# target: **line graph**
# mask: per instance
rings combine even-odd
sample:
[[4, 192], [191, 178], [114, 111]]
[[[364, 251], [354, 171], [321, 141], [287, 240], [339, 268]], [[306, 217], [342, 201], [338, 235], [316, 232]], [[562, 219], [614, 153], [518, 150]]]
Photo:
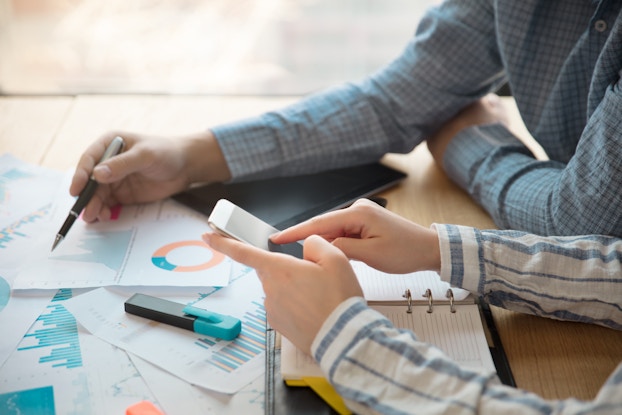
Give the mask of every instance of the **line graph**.
[[11, 184], [22, 179], [27, 179], [33, 177], [33, 175], [26, 171], [19, 168], [11, 168], [0, 175], [0, 203], [4, 203], [8, 202], [11, 198], [10, 184]]
[[47, 216], [51, 205], [49, 204], [28, 214], [8, 225], [0, 229], [0, 249], [7, 248], [10, 243], [17, 237], [25, 238], [29, 235], [20, 229]]
[[103, 233], [95, 231], [86, 231], [76, 244], [76, 248], [82, 252], [77, 253], [53, 256], [49, 259], [78, 262], [93, 263], [99, 263], [114, 271], [120, 270], [126, 256], [133, 234], [132, 230], [120, 230], [116, 231], [110, 231]]

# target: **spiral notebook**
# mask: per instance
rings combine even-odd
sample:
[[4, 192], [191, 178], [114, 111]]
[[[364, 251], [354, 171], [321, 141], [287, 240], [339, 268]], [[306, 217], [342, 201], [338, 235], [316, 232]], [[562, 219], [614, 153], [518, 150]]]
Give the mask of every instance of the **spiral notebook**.
[[[475, 298], [468, 291], [451, 287], [434, 272], [419, 272], [399, 275], [382, 273], [354, 260], [352, 264], [363, 290], [365, 298], [370, 306], [384, 315], [397, 327], [414, 331], [419, 339], [435, 345], [456, 361], [465, 367], [478, 370], [499, 371], [493, 358], [487, 325]], [[299, 350], [283, 336], [281, 340], [280, 357], [280, 375], [287, 386], [308, 386], [331, 407], [333, 413], [345, 414], [350, 413], [343, 402], [325, 378], [319, 367], [312, 358]], [[501, 376], [505, 383], [513, 383], [510, 372], [510, 382], [507, 381], [507, 372]], [[503, 366], [502, 371], [509, 370]]]

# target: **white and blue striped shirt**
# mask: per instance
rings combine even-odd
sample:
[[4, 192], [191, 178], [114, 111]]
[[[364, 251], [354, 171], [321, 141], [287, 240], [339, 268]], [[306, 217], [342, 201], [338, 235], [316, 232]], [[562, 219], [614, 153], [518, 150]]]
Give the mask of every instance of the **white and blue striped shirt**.
[[[312, 344], [311, 352], [328, 378], [355, 413], [410, 414], [418, 413], [485, 414], [603, 414], [618, 415], [622, 413], [622, 363], [602, 387], [594, 402], [585, 402], [572, 399], [560, 401], [546, 400], [534, 394], [501, 384], [494, 373], [483, 373], [461, 367], [435, 347], [417, 340], [417, 333], [397, 329], [381, 314], [367, 307], [362, 298], [351, 298], [340, 305], [328, 318]], [[435, 225], [439, 233], [441, 252], [441, 278], [481, 296], [492, 304], [521, 312], [559, 319], [594, 323], [622, 330], [622, 239], [604, 236], [552, 237], [547, 238], [521, 232], [492, 230], [488, 231], [453, 225]]]

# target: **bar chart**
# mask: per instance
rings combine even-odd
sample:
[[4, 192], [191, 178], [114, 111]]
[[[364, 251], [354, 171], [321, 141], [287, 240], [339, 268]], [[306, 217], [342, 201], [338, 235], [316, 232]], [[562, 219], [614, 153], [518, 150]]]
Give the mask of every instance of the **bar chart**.
[[61, 367], [74, 368], [82, 366], [82, 358], [76, 321], [72, 314], [65, 309], [61, 302], [72, 297], [72, 289], [60, 289], [54, 297], [48, 306], [46, 312], [42, 313], [35, 323], [32, 330], [24, 336], [24, 344], [16, 350], [21, 351], [36, 349], [46, 350], [39, 359], [40, 364], [49, 364], [53, 367]]
[[[211, 365], [228, 373], [231, 373], [240, 367], [265, 351], [265, 333], [266, 317], [265, 310], [262, 304], [256, 301], [252, 301], [253, 310], [245, 313], [242, 319], [242, 331], [238, 338], [219, 350], [214, 352], [210, 361]], [[203, 347], [212, 347], [218, 343], [210, 338], [202, 338], [197, 341], [197, 344]]]

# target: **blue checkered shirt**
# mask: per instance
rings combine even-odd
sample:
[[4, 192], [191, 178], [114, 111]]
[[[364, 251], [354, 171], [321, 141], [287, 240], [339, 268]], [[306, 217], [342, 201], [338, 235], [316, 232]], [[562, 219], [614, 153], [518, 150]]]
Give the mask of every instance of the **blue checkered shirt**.
[[527, 128], [548, 154], [550, 161], [538, 161], [510, 131], [498, 124], [467, 128], [453, 139], [445, 154], [444, 167], [451, 178], [463, 188], [490, 213], [498, 226], [551, 235], [586, 234], [606, 234], [622, 236], [622, 88], [620, 81], [622, 62], [622, 1], [564, 0], [449, 0], [428, 12], [402, 54], [380, 71], [361, 81], [350, 83], [311, 95], [289, 107], [214, 129], [235, 180], [296, 174], [374, 161], [389, 152], [409, 152], [465, 106], [508, 82]]

